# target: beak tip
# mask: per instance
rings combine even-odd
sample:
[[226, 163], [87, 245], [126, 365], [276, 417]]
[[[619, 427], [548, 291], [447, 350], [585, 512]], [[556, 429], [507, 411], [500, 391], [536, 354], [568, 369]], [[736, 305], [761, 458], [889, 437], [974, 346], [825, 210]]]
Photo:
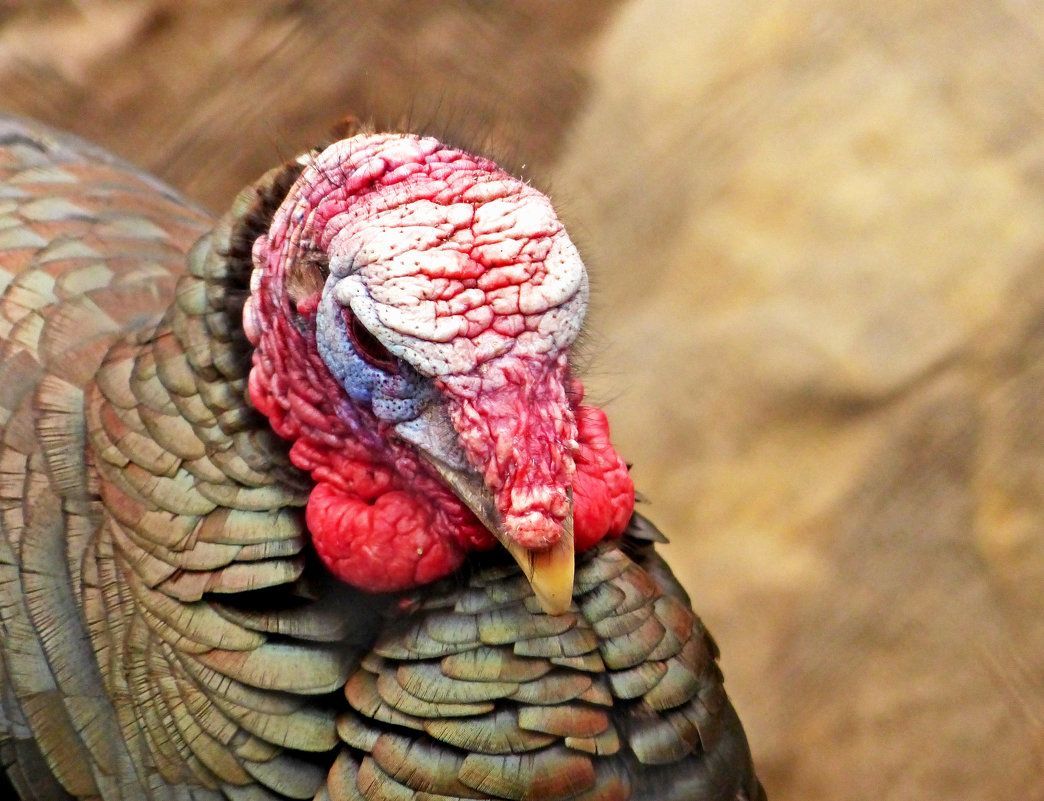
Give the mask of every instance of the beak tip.
[[549, 615], [557, 615], [568, 611], [572, 602], [574, 574], [574, 547], [571, 532], [567, 532], [558, 543], [544, 550], [534, 551], [520, 551], [513, 548], [508, 548], [523, 569], [544, 612]]
[[543, 611], [546, 615], [553, 616], [563, 614], [570, 610], [572, 599], [572, 593], [557, 594], [551, 595], [538, 591], [534, 588], [535, 594]]

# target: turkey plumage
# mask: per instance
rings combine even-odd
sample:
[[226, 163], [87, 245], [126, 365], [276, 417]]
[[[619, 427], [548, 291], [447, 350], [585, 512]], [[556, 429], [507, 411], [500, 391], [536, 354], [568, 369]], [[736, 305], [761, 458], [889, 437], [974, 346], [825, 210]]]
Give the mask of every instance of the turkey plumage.
[[192, 801], [283, 799], [656, 799], [762, 799], [742, 728], [725, 694], [714, 644], [653, 546], [660, 534], [633, 509], [633, 489], [600, 410], [587, 406], [567, 360], [587, 302], [585, 269], [545, 196], [485, 160], [419, 136], [362, 133], [278, 166], [245, 190], [218, 222], [163, 185], [87, 143], [15, 118], [0, 118], [0, 760], [21, 798]]

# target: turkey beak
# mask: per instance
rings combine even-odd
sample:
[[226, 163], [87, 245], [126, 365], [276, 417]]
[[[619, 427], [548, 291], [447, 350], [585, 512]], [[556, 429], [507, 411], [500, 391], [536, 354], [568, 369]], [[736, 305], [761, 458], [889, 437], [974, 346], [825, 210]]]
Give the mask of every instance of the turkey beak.
[[544, 612], [549, 615], [562, 614], [568, 610], [572, 602], [574, 570], [573, 514], [570, 493], [570, 511], [562, 524], [564, 531], [557, 543], [545, 549], [532, 550], [519, 545], [506, 529], [495, 504], [493, 494], [477, 474], [450, 466], [422, 450], [420, 452], [439, 474], [445, 483], [507, 550], [516, 561], [526, 576]]
[[517, 543], [503, 531], [491, 530], [520, 566], [527, 578], [544, 612], [549, 615], [562, 614], [570, 608], [573, 593], [574, 563], [573, 518], [571, 507], [569, 514], [563, 522], [563, 534], [555, 544], [546, 549], [536, 550], [527, 549]]

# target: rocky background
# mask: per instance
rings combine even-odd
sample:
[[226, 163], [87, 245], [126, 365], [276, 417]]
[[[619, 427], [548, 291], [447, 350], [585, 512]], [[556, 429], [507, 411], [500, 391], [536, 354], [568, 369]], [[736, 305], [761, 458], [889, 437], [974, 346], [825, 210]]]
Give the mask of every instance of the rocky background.
[[646, 510], [672, 537], [669, 555], [721, 645], [728, 687], [744, 720], [771, 799], [1044, 799], [1044, 63], [1044, 7], [1020, 0], [846, 0], [421, 2], [133, 0], [0, 1], [0, 106], [70, 129], [136, 161], [216, 211], [267, 165], [316, 143], [345, 115], [428, 131], [491, 150], [552, 194], [596, 277], [586, 357], [589, 393], [609, 410], [616, 440], [650, 501]]

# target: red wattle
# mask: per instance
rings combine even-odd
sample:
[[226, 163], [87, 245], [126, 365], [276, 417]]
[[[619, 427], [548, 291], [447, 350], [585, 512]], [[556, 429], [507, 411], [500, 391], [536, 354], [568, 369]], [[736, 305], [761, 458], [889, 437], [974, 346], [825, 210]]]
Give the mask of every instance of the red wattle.
[[579, 452], [576, 461], [576, 474], [573, 481], [574, 535], [575, 548], [578, 552], [590, 548], [606, 536], [617, 537], [623, 533], [632, 514], [635, 501], [634, 485], [626, 465], [613, 448], [609, 438], [608, 420], [604, 412], [596, 407], [578, 406], [574, 412], [578, 429]]
[[465, 552], [448, 539], [437, 537], [426, 510], [404, 491], [390, 491], [378, 496], [372, 504], [341, 493], [329, 483], [318, 483], [311, 493], [306, 509], [306, 521], [318, 554], [334, 575], [352, 585], [376, 592], [387, 592], [407, 589], [439, 579], [458, 568], [464, 560]]

